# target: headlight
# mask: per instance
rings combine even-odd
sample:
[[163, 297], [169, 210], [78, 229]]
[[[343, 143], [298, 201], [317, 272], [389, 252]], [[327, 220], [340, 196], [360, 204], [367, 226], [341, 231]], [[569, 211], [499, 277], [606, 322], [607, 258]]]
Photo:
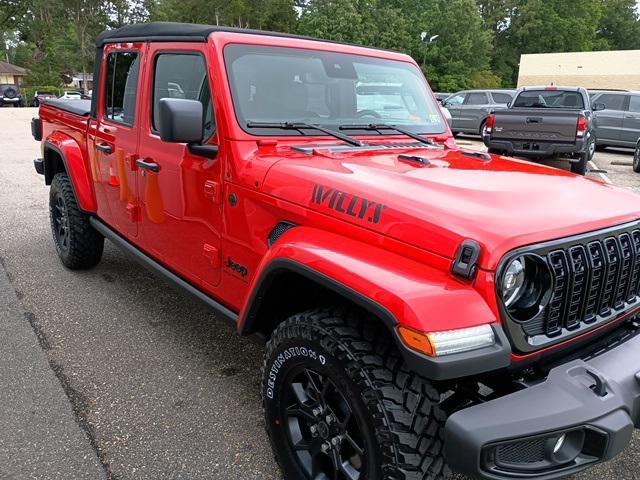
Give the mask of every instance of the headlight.
[[547, 304], [551, 294], [552, 280], [550, 269], [544, 259], [536, 255], [526, 253], [511, 260], [504, 270], [499, 281], [499, 293], [504, 306], [512, 318], [522, 321], [526, 321], [535, 317]]

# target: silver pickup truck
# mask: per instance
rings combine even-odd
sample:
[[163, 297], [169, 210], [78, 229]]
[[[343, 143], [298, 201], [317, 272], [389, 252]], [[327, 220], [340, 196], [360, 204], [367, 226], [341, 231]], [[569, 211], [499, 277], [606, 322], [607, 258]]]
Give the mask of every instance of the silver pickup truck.
[[494, 112], [490, 116], [482, 138], [490, 152], [534, 159], [561, 157], [571, 162], [571, 172], [584, 175], [589, 161], [594, 157], [596, 144], [594, 111], [604, 109], [603, 105], [597, 104], [591, 105], [588, 92], [584, 88], [548, 86], [550, 87], [526, 87], [519, 89], [507, 109]]

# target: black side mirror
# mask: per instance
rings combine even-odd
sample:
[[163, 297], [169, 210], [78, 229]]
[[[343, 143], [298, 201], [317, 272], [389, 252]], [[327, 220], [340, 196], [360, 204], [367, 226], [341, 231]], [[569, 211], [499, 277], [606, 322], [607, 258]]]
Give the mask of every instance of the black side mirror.
[[209, 158], [214, 158], [218, 151], [218, 147], [214, 145], [202, 145], [203, 135], [203, 106], [200, 101], [175, 98], [162, 98], [158, 104], [158, 126], [160, 137], [164, 142], [179, 143], [186, 143], [191, 153]]
[[603, 103], [595, 103], [592, 108], [593, 111], [601, 111], [605, 109], [606, 109], [606, 105]]

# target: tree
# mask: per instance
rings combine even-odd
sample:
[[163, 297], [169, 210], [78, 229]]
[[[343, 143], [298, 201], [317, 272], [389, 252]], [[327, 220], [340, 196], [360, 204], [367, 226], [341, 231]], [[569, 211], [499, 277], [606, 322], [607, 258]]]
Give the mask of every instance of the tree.
[[602, 15], [597, 33], [598, 38], [603, 41], [600, 45], [601, 49], [617, 49], [621, 50], [626, 49], [640, 49], [640, 23], [636, 9], [637, 5], [635, 0], [602, 0]]

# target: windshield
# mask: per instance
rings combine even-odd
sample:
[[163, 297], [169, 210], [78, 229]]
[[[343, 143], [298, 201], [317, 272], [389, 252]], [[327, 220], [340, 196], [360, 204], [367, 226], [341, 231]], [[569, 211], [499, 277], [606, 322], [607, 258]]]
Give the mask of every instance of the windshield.
[[521, 92], [514, 101], [513, 108], [554, 108], [577, 109], [581, 110], [585, 108], [583, 98], [581, 94], [574, 90], [531, 90]]
[[[411, 132], [432, 134], [443, 133], [446, 129], [441, 113], [419, 69], [409, 63], [362, 56], [293, 48], [246, 45], [229, 45], [223, 50], [237, 118], [243, 129], [251, 122], [302, 122], [337, 129], [341, 126], [380, 123], [402, 126]], [[299, 130], [262, 129], [258, 132], [252, 129], [251, 134], [275, 135], [301, 135]], [[361, 130], [362, 135], [380, 135], [379, 131]], [[357, 129], [351, 133], [359, 133]]]

